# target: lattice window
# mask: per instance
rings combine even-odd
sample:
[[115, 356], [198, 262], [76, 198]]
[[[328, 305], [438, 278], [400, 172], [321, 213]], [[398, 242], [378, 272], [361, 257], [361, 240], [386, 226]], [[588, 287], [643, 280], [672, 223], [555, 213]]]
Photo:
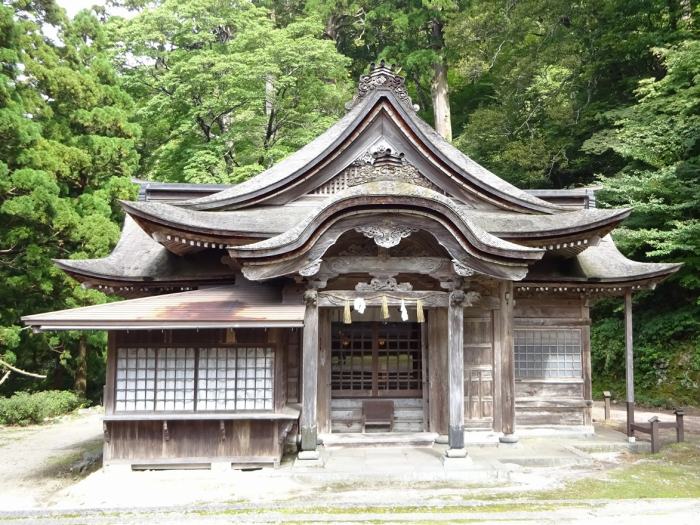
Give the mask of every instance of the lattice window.
[[189, 348], [172, 347], [158, 349], [158, 353], [156, 373], [155, 411], [187, 411], [194, 410], [195, 349]]
[[272, 350], [268, 348], [213, 348], [200, 350], [198, 385], [198, 410], [269, 410], [273, 408], [273, 381]]
[[565, 329], [514, 329], [515, 347], [515, 374], [517, 378], [525, 379], [532, 378], [540, 379], [553, 378], [582, 378], [581, 339], [581, 329], [567, 328]]
[[422, 387], [422, 351], [420, 327], [417, 323], [384, 323], [358, 322], [351, 325], [333, 323], [331, 343], [331, 388], [334, 396], [363, 397], [408, 397], [421, 395]]
[[273, 406], [273, 352], [271, 348], [255, 347], [190, 348], [180, 347], [149, 348], [117, 348], [115, 395], [115, 410], [119, 412], [248, 410], [271, 410]]
[[155, 392], [156, 350], [152, 348], [119, 348], [117, 355], [117, 372], [116, 376], [115, 409], [119, 411], [154, 411]]

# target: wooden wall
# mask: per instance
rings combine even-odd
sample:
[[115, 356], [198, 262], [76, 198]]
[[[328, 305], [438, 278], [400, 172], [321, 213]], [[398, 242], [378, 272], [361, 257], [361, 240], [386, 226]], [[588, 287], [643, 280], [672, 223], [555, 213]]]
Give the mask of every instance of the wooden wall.
[[280, 440], [280, 426], [286, 424], [278, 421], [263, 421], [247, 420], [223, 421], [223, 433], [219, 421], [167, 421], [167, 430], [165, 434], [162, 421], [112, 421], [108, 423], [108, 439], [105, 443], [105, 464], [126, 463], [137, 465], [206, 464], [213, 462], [229, 462], [239, 466], [269, 464], [278, 465], [282, 455], [284, 443]]
[[[123, 462], [135, 464], [196, 464], [222, 461], [237, 464], [279, 464], [286, 436], [297, 432], [296, 422], [292, 420], [231, 419], [225, 420], [197, 420], [194, 413], [191, 420], [167, 420], [167, 414], [160, 412], [150, 412], [138, 420], [141, 414], [129, 414], [130, 421], [106, 421], [104, 455], [105, 464]], [[274, 412], [282, 411], [288, 403], [297, 403], [300, 398], [300, 329], [272, 329], [205, 330], [189, 330], [121, 331], [109, 333], [109, 339], [105, 396], [105, 412], [107, 416], [114, 416], [114, 392], [116, 369], [116, 349], [122, 346], [184, 346], [207, 347], [218, 345], [255, 344], [271, 346], [274, 350]], [[163, 421], [167, 421], [167, 432], [163, 426]]]
[[571, 297], [543, 296], [539, 297], [517, 297], [514, 314], [515, 329], [530, 328], [576, 329], [581, 331], [582, 376], [578, 378], [516, 379], [516, 424], [521, 425], [592, 425], [591, 408], [590, 321], [588, 304], [585, 298]]

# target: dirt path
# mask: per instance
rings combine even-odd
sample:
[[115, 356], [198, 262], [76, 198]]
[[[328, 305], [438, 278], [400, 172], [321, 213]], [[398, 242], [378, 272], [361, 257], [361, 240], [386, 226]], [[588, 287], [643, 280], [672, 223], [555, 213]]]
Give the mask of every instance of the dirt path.
[[[635, 421], [639, 423], [646, 423], [651, 417], [656, 416], [662, 421], [674, 422], [676, 417], [672, 410], [658, 409], [650, 409], [637, 407], [635, 410]], [[685, 411], [684, 422], [685, 432], [696, 433], [700, 434], [700, 412], [696, 409], [689, 409]], [[613, 404], [611, 407], [611, 415], [612, 423], [619, 428], [623, 429], [626, 423], [626, 406], [623, 404]], [[597, 422], [604, 422], [604, 404], [600, 401], [595, 401], [593, 411], [593, 419]]]
[[0, 478], [0, 510], [9, 510], [45, 506], [48, 498], [62, 488], [75, 482], [82, 475], [81, 470], [88, 469], [99, 459], [102, 443], [101, 410], [93, 408], [76, 415], [67, 416], [57, 421], [40, 426], [18, 427], [8, 427], [0, 426], [0, 463], [3, 472]]

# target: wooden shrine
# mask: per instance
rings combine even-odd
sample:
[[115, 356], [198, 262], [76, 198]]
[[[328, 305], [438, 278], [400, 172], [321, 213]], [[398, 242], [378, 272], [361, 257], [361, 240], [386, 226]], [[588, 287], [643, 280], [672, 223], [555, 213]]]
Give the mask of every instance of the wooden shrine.
[[584, 189], [523, 191], [504, 181], [450, 145], [419, 117], [399, 75], [382, 62], [363, 77], [345, 116], [315, 140], [259, 175], [235, 186], [142, 183], [138, 201], [121, 203], [127, 215], [120, 242], [106, 259], [59, 261], [58, 266], [85, 285], [127, 298], [123, 301], [24, 317], [36, 330], [108, 330], [109, 336], [104, 425], [106, 464], [128, 463], [137, 467], [223, 463], [238, 465], [278, 464], [286, 444], [298, 444], [299, 459], [316, 459], [320, 444], [333, 433], [428, 432], [449, 443], [448, 456], [465, 456], [465, 433], [488, 431], [506, 443], [517, 441], [516, 430], [565, 428], [591, 433], [590, 301], [604, 295], [630, 296], [634, 290], [652, 287], [677, 269], [679, 265], [630, 261], [617, 250], [609, 234], [631, 211], [596, 208], [593, 192]]

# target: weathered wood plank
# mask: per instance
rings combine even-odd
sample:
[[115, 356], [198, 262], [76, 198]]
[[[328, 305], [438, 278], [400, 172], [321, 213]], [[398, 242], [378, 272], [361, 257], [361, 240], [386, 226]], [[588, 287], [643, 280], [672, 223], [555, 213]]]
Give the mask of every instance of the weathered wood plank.
[[446, 377], [448, 368], [447, 357], [447, 308], [438, 308], [427, 311], [429, 387], [429, 430], [447, 436], [448, 424], [447, 410], [448, 400], [448, 382]]

